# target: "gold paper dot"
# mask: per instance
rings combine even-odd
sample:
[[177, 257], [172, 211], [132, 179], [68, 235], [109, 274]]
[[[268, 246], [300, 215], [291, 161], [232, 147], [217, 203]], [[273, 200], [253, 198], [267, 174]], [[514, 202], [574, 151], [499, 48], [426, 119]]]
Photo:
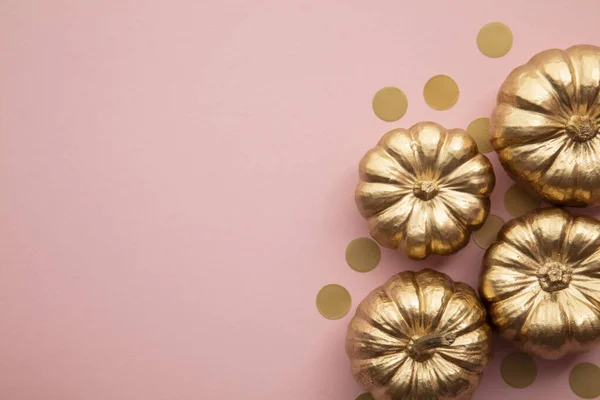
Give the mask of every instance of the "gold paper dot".
[[372, 103], [373, 110], [378, 117], [384, 121], [391, 122], [399, 120], [407, 112], [408, 103], [407, 98], [403, 91], [395, 87], [384, 87], [377, 92], [374, 97]]
[[348, 291], [342, 286], [335, 284], [331, 284], [323, 287], [319, 292], [317, 296], [316, 303], [318, 311], [327, 319], [339, 319], [345, 316], [349, 312], [351, 305], [351, 297]]
[[502, 23], [498, 22], [491, 22], [482, 27], [479, 32], [477, 38], [477, 44], [481, 52], [488, 57], [495, 58], [501, 57], [507, 54], [511, 49], [513, 42], [513, 34], [509, 27]]
[[355, 239], [348, 244], [345, 255], [348, 265], [354, 270], [360, 272], [367, 272], [373, 270], [379, 263], [381, 256], [381, 252], [379, 246], [372, 239], [363, 237]]
[[600, 367], [591, 363], [586, 362], [576, 365], [571, 371], [569, 379], [571, 388], [576, 395], [585, 399], [592, 399], [600, 396]]
[[444, 75], [436, 75], [428, 80], [424, 88], [424, 92], [423, 92], [425, 100], [430, 107], [437, 110], [445, 110], [450, 108], [457, 102], [459, 95], [459, 89], [455, 81], [451, 77]]
[[491, 152], [493, 149], [490, 142], [489, 137], [489, 118], [478, 118], [470, 123], [467, 128], [467, 132], [472, 136], [476, 143], [480, 152], [485, 153]]
[[525, 353], [517, 352], [508, 355], [502, 360], [501, 367], [501, 374], [504, 381], [510, 386], [516, 388], [524, 388], [530, 386], [535, 380], [537, 376], [537, 367], [535, 362], [532, 357]]
[[532, 196], [526, 191], [514, 183], [506, 192], [504, 196], [504, 204], [507, 211], [512, 217], [519, 217], [537, 208], [541, 205], [541, 200]]
[[374, 399], [370, 393], [364, 393], [360, 395], [354, 400], [374, 400]]
[[487, 249], [496, 239], [498, 233], [504, 224], [503, 219], [495, 215], [490, 214], [482, 227], [478, 230], [473, 233], [473, 238], [476, 244], [483, 249]]

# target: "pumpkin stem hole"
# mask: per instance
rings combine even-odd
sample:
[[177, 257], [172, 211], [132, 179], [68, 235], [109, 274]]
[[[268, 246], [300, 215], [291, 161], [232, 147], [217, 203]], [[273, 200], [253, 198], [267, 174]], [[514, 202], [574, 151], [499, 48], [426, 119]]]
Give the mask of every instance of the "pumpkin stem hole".
[[414, 183], [413, 188], [413, 192], [416, 197], [422, 200], [426, 201], [430, 200], [436, 196], [438, 192], [438, 188], [437, 184], [433, 181], [427, 180], [422, 181], [418, 181]]
[[572, 274], [572, 268], [559, 262], [549, 262], [539, 267], [537, 271], [537, 275], [541, 288], [547, 292], [551, 292], [561, 290], [567, 288], [571, 282]]
[[600, 127], [598, 125], [591, 117], [585, 116], [574, 115], [570, 117], [570, 118], [565, 127], [568, 135], [576, 142], [584, 142], [593, 138], [597, 135]]

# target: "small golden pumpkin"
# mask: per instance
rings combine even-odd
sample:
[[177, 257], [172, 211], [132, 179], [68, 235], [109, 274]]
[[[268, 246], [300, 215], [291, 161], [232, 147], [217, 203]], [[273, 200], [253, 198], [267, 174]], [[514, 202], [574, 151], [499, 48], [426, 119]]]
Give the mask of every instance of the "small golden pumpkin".
[[536, 210], [509, 222], [501, 230], [496, 241], [487, 251], [484, 257], [480, 291], [483, 299], [487, 303], [492, 322], [505, 338], [518, 342], [525, 351], [547, 359], [557, 359], [569, 353], [588, 350], [600, 337], [600, 221], [582, 216], [575, 217], [556, 207]]
[[382, 246], [404, 250], [411, 258], [422, 259], [431, 254], [447, 255], [456, 252], [468, 243], [471, 231], [480, 228], [489, 214], [490, 204], [489, 196], [495, 184], [493, 169], [488, 159], [478, 152], [477, 145], [467, 132], [459, 129], [446, 130], [440, 125], [430, 122], [422, 122], [408, 129], [396, 129], [386, 133], [375, 147], [366, 153], [359, 165], [359, 183], [354, 197], [361, 215], [367, 219], [372, 237]]
[[406, 271], [393, 276], [387, 282], [370, 293], [360, 304], [348, 327], [346, 339], [346, 348], [353, 376], [377, 400], [407, 400], [424, 399], [465, 400], [470, 399], [491, 356], [491, 329], [486, 320], [486, 311], [472, 288], [462, 282], [453, 282], [446, 274], [426, 269], [418, 272]]
[[600, 203], [600, 134], [600, 51], [600, 47], [581, 45], [564, 50], [552, 49], [539, 53], [528, 62], [512, 71], [500, 89], [490, 124], [491, 141], [503, 166], [513, 178], [531, 188], [546, 201], [560, 205], [583, 206]]

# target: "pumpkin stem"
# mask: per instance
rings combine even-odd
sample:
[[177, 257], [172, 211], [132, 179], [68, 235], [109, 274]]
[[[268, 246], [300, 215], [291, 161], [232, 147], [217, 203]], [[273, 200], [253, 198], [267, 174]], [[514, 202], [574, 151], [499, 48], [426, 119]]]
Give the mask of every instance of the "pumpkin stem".
[[565, 127], [568, 135], [576, 142], [584, 142], [593, 138], [599, 133], [599, 128], [596, 122], [591, 118], [587, 116], [572, 115], [568, 121]]
[[432, 356], [435, 349], [439, 347], [446, 347], [452, 345], [456, 338], [456, 335], [452, 334], [443, 335], [437, 334], [429, 334], [416, 339], [412, 339], [407, 346], [407, 351], [410, 357], [418, 361], [424, 361]]

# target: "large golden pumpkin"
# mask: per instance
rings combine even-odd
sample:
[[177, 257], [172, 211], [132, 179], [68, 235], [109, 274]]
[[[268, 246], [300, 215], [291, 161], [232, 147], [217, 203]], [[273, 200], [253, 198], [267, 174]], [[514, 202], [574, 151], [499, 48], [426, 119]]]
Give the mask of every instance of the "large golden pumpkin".
[[447, 255], [457, 251], [468, 243], [471, 231], [480, 228], [489, 214], [490, 204], [489, 196], [495, 184], [493, 169], [488, 159], [478, 152], [477, 145], [467, 132], [459, 129], [448, 130], [433, 122], [422, 122], [408, 129], [396, 129], [386, 133], [375, 147], [366, 153], [359, 165], [359, 183], [354, 197], [361, 215], [367, 219], [371, 234], [378, 243], [385, 247], [404, 250], [411, 258], [422, 259], [431, 254]]
[[419, 272], [406, 271], [396, 275], [370, 293], [360, 304], [348, 327], [346, 341], [346, 348], [353, 376], [377, 400], [407, 400], [424, 399], [431, 400], [470, 399], [490, 358], [491, 352], [491, 329], [486, 321], [486, 312], [473, 289], [461, 282], [453, 282], [446, 274], [426, 269]]
[[531, 188], [546, 201], [559, 205], [583, 206], [600, 203], [600, 124], [600, 47], [580, 45], [564, 50], [553, 49], [539, 53], [528, 62], [512, 71], [500, 89], [490, 125], [491, 142], [507, 172], [516, 180]]
[[547, 359], [557, 359], [569, 353], [587, 350], [600, 339], [600, 221], [582, 216], [575, 217], [558, 208], [548, 208], [534, 211], [507, 223], [500, 232], [497, 240], [487, 251], [484, 257], [480, 291], [483, 299], [487, 303], [492, 322], [506, 339], [517, 341], [525, 351]]

